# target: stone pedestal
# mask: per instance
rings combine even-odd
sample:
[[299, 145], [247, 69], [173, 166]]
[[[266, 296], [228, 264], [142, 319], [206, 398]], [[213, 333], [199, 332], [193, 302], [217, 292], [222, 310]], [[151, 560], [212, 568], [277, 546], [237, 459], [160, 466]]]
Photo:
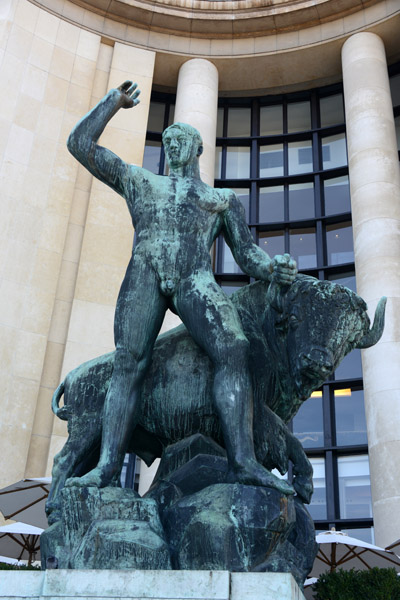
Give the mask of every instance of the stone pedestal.
[[191, 571], [93, 570], [50, 570], [43, 572], [29, 572], [3, 571], [0, 580], [0, 600], [20, 600], [28, 598], [32, 600], [73, 600], [103, 600], [110, 598], [129, 600], [304, 600], [304, 596], [290, 574], [282, 573], [230, 573], [226, 571]]

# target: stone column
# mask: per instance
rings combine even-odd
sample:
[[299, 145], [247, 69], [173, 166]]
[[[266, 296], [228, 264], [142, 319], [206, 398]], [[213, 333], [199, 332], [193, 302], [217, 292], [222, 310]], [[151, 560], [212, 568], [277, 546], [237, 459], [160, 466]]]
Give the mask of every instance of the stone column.
[[400, 187], [398, 155], [384, 44], [376, 34], [365, 32], [353, 35], [345, 43], [342, 50], [342, 59], [353, 226], [357, 288], [360, 295], [365, 299], [372, 315], [380, 296], [388, 296], [386, 325], [382, 339], [377, 345], [363, 352], [364, 389], [368, 435], [372, 496], [376, 543], [384, 547], [394, 541], [400, 529], [400, 482], [399, 475], [400, 447], [400, 381], [398, 375], [400, 368]]
[[179, 71], [175, 112], [174, 121], [187, 123], [198, 129], [203, 139], [204, 151], [200, 159], [200, 171], [203, 181], [212, 186], [214, 181], [215, 147], [217, 116], [218, 90], [218, 70], [210, 61], [202, 59], [193, 59], [184, 63]]

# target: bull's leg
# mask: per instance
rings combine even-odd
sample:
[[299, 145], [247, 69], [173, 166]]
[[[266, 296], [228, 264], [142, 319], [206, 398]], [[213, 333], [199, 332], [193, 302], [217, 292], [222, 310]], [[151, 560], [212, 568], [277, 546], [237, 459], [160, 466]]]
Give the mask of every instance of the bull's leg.
[[258, 463], [254, 452], [253, 431], [253, 409], [251, 380], [248, 365], [248, 342], [243, 333], [237, 312], [230, 301], [211, 277], [205, 284], [203, 279], [194, 275], [184, 282], [175, 301], [178, 313], [194, 339], [206, 352], [214, 364], [214, 379], [213, 390], [214, 402], [221, 426], [229, 465], [229, 478], [232, 482], [276, 488], [282, 494], [295, 494], [292, 486], [277, 477]]
[[302, 501], [308, 504], [310, 503], [314, 489], [313, 484], [313, 468], [299, 440], [288, 430], [287, 433], [287, 443], [289, 458], [293, 464], [293, 472], [294, 476], [293, 485], [298, 495]]

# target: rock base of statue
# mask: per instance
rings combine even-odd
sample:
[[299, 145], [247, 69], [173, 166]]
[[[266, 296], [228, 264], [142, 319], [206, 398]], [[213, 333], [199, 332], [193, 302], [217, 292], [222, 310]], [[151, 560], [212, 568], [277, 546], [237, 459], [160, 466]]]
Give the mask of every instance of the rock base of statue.
[[108, 570], [102, 571], [80, 570], [49, 570], [45, 571], [3, 571], [0, 580], [0, 600], [24, 600], [31, 598], [38, 600], [52, 599], [63, 600], [103, 600], [107, 599], [124, 600], [304, 600], [304, 596], [291, 575], [286, 573], [230, 573], [226, 571], [147, 571]]

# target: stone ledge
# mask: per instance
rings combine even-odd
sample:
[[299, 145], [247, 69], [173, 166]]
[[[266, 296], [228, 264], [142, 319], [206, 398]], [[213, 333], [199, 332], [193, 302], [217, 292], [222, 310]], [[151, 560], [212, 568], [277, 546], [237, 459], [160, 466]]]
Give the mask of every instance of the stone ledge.
[[113, 570], [50, 570], [38, 572], [3, 571], [0, 581], [0, 600], [21, 600], [27, 598], [31, 600], [54, 600], [61, 599], [90, 600], [104, 600], [110, 598], [129, 600], [304, 600], [304, 597], [291, 575], [284, 573], [230, 573], [226, 571], [173, 571]]

